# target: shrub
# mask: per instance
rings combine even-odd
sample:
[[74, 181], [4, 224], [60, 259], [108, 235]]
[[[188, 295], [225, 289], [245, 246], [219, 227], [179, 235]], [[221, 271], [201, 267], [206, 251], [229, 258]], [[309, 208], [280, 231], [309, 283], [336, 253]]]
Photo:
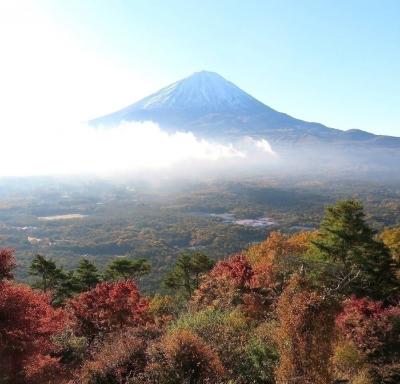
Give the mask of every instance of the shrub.
[[66, 329], [59, 334], [58, 334], [53, 337], [52, 340], [57, 349], [57, 354], [60, 358], [61, 363], [69, 365], [69, 369], [78, 365], [86, 358], [88, 347], [88, 343], [86, 337], [80, 337], [75, 335], [71, 329]]
[[169, 331], [174, 333], [178, 330], [184, 330], [192, 332], [200, 337], [208, 343], [213, 346], [221, 360], [222, 364], [226, 367], [225, 372], [226, 377], [238, 384], [251, 382], [258, 383], [271, 383], [277, 359], [277, 354], [271, 338], [271, 332], [265, 332], [270, 324], [263, 323], [263, 325], [254, 330], [245, 315], [237, 309], [226, 311], [219, 310], [211, 308], [207, 308], [198, 312], [183, 315], [174, 323], [170, 326]]
[[218, 356], [209, 345], [204, 342], [200, 337], [186, 330], [178, 330], [174, 332], [166, 335], [149, 353], [154, 362], [148, 366], [148, 382], [163, 384], [174, 384], [178, 383], [187, 384], [197, 384], [208, 383], [213, 384], [222, 383], [224, 368]]
[[337, 318], [336, 323], [343, 336], [348, 340], [352, 341], [359, 351], [365, 354], [370, 362], [374, 362], [378, 364], [400, 359], [400, 340], [398, 336], [400, 333], [400, 307], [396, 306], [384, 307], [383, 302], [369, 300], [365, 298], [358, 299], [353, 296], [345, 301], [343, 310]]
[[154, 319], [157, 323], [161, 325], [165, 324], [169, 322], [176, 317], [179, 310], [179, 304], [175, 298], [169, 295], [163, 296], [157, 293], [149, 302], [149, 313]]
[[236, 366], [241, 359], [241, 355], [249, 332], [249, 328], [245, 318], [241, 312], [237, 310], [231, 311], [222, 311], [209, 308], [198, 312], [186, 314], [177, 320], [169, 329], [169, 333], [183, 330], [192, 332], [208, 342], [212, 345], [218, 353], [224, 365], [229, 363], [230, 370], [234, 371]]
[[147, 363], [146, 349], [149, 342], [159, 336], [159, 331], [151, 325], [149, 327], [125, 330], [116, 334], [108, 335], [96, 348], [90, 359], [85, 362], [78, 376], [78, 380], [79, 384], [114, 384], [126, 383], [133, 377], [144, 371]]
[[336, 375], [341, 378], [349, 380], [357, 374], [363, 366], [365, 361], [365, 358], [351, 341], [344, 340], [336, 346], [332, 360], [333, 366], [335, 370]]
[[272, 342], [253, 335], [246, 344], [244, 348], [240, 370], [240, 376], [239, 376], [243, 383], [271, 384], [275, 384], [275, 375], [276, 365], [278, 361], [278, 354]]

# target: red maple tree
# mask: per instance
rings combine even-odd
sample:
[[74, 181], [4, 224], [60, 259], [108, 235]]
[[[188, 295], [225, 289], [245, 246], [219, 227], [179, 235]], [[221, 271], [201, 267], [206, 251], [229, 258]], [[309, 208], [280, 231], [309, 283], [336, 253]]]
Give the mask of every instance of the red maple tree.
[[108, 282], [99, 283], [96, 287], [73, 298], [68, 302], [67, 307], [71, 312], [75, 320], [75, 326], [77, 334], [85, 336], [92, 340], [97, 336], [106, 334], [112, 331], [120, 329], [126, 326], [135, 326], [143, 323], [146, 317], [145, 315], [148, 309], [148, 300], [142, 297], [139, 292], [136, 284], [130, 280], [125, 280], [112, 283]]
[[61, 309], [54, 309], [50, 304], [50, 296], [34, 290], [28, 286], [3, 280], [0, 284], [0, 381], [16, 383], [26, 383], [45, 382], [49, 377], [53, 377], [60, 372], [59, 359], [53, 354], [56, 348], [51, 340], [52, 336], [61, 331], [68, 323], [66, 313]]
[[247, 260], [245, 256], [241, 254], [238, 254], [233, 256], [227, 260], [221, 261], [216, 264], [210, 273], [211, 277], [215, 278], [224, 277], [228, 278], [238, 289], [250, 287], [254, 274], [252, 267]]

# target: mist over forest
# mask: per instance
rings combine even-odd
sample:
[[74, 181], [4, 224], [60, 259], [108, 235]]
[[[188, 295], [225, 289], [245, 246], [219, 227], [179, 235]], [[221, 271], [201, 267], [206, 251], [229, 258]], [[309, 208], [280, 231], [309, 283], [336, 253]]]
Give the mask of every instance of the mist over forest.
[[400, 2], [272, 0], [250, 2], [214, 1], [98, 1], [0, 0], [0, 8], [0, 296], [0, 384], [400, 384], [400, 31], [399, 26]]
[[[320, 138], [307, 134], [300, 138], [289, 135], [221, 135], [203, 136], [198, 132], [166, 129], [151, 121], [123, 122], [111, 126], [73, 125], [54, 132], [55, 125], [32, 137], [23, 156], [1, 172], [0, 191], [0, 380], [5, 383], [126, 384], [212, 384], [283, 384], [299, 379], [298, 383], [338, 383], [361, 384], [396, 383], [399, 378], [399, 311], [400, 175], [397, 167], [400, 157], [396, 139], [358, 141]], [[4, 161], [11, 155], [5, 150], [1, 155]]]

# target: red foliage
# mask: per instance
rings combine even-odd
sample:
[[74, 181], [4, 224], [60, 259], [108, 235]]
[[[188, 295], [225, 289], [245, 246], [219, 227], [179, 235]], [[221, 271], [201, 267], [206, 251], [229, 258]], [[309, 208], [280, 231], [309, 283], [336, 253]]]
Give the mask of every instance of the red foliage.
[[10, 378], [9, 382], [16, 383], [33, 383], [38, 382], [43, 383], [48, 375], [54, 376], [59, 370], [58, 359], [51, 357], [56, 348], [51, 341], [51, 337], [62, 330], [68, 322], [65, 312], [60, 309], [54, 309], [50, 304], [50, 296], [35, 291], [26, 285], [3, 282], [0, 285], [0, 378], [5, 377]]
[[233, 256], [225, 261], [221, 261], [211, 270], [211, 277], [218, 279], [222, 277], [228, 279], [235, 287], [235, 288], [247, 290], [249, 289], [272, 288], [276, 285], [275, 278], [276, 280], [276, 268], [273, 264], [260, 262], [254, 265], [250, 264], [246, 256], [239, 254]]
[[194, 310], [212, 306], [220, 309], [240, 305], [249, 318], [262, 318], [270, 309], [272, 304], [276, 299], [274, 278], [273, 265], [262, 265], [260, 263], [254, 267], [250, 264], [245, 255], [239, 254], [231, 257], [227, 260], [218, 262], [209, 274], [205, 275], [199, 287], [193, 294], [191, 305]]
[[221, 261], [217, 263], [210, 273], [212, 277], [217, 278], [221, 277], [225, 277], [229, 279], [237, 288], [250, 288], [252, 280], [254, 276], [254, 272], [251, 266], [244, 255], [239, 254], [231, 257], [227, 260]]
[[92, 339], [98, 335], [102, 335], [121, 328], [125, 326], [135, 326], [143, 322], [148, 308], [148, 303], [147, 299], [141, 297], [136, 285], [133, 281], [128, 280], [111, 283], [107, 281], [99, 284], [94, 288], [75, 297], [69, 301], [68, 306], [72, 313], [76, 321], [76, 330], [78, 335], [82, 335]]
[[397, 334], [399, 331], [398, 327], [400, 323], [400, 306], [384, 307], [383, 303], [379, 301], [372, 301], [365, 298], [357, 299], [356, 297], [352, 297], [345, 301], [343, 312], [336, 318], [336, 323], [339, 329], [346, 338], [354, 342], [358, 349], [368, 355], [377, 354], [381, 354], [383, 348], [394, 349], [394, 343], [400, 348], [400, 341]]
[[12, 270], [16, 267], [16, 263], [14, 255], [14, 250], [9, 248], [3, 248], [5, 249], [0, 249], [0, 281], [4, 279], [12, 279], [13, 275]]

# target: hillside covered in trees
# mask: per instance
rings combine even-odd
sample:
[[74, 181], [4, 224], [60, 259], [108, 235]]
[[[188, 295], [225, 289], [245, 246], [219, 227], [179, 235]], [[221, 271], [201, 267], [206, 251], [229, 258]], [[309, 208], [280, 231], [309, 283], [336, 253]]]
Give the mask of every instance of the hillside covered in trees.
[[[19, 267], [15, 271], [15, 280], [32, 283], [28, 270], [35, 254], [45, 255], [67, 270], [78, 268], [80, 260], [83, 256], [92, 262], [101, 270], [114, 259], [123, 257], [144, 259], [151, 264], [151, 271], [140, 279], [140, 289], [147, 294], [158, 291], [163, 277], [180, 253], [186, 251], [196, 251], [204, 253], [214, 260], [220, 260], [266, 238], [271, 231], [280, 231], [286, 233], [317, 229], [322, 218], [325, 206], [344, 199], [354, 198], [363, 202], [368, 224], [379, 230], [400, 225], [400, 184], [365, 181], [316, 178], [314, 174], [312, 178], [291, 178], [251, 177], [232, 180], [210, 180], [206, 182], [161, 182], [158, 187], [134, 180], [116, 184], [111, 182], [89, 181], [82, 183], [52, 180], [27, 180], [25, 184], [12, 182], [0, 185], [0, 248], [9, 247], [14, 248]], [[261, 219], [266, 221], [260, 225], [253, 224]]]
[[13, 250], [5, 248], [0, 251], [0, 383], [11, 384], [147, 384], [251, 384], [317, 384], [342, 383], [357, 384], [400, 383], [400, 227], [390, 227], [377, 233], [366, 223], [362, 204], [355, 200], [344, 200], [328, 207], [317, 230], [284, 234], [278, 231], [271, 232], [265, 240], [218, 262], [197, 251], [182, 253], [165, 274], [158, 293], [148, 297], [141, 293], [136, 282], [152, 268], [146, 259], [117, 258], [101, 269], [88, 259], [81, 259], [77, 269], [65, 270], [50, 258], [38, 254], [32, 261], [29, 272], [33, 281], [32, 286], [14, 281], [16, 262]]

